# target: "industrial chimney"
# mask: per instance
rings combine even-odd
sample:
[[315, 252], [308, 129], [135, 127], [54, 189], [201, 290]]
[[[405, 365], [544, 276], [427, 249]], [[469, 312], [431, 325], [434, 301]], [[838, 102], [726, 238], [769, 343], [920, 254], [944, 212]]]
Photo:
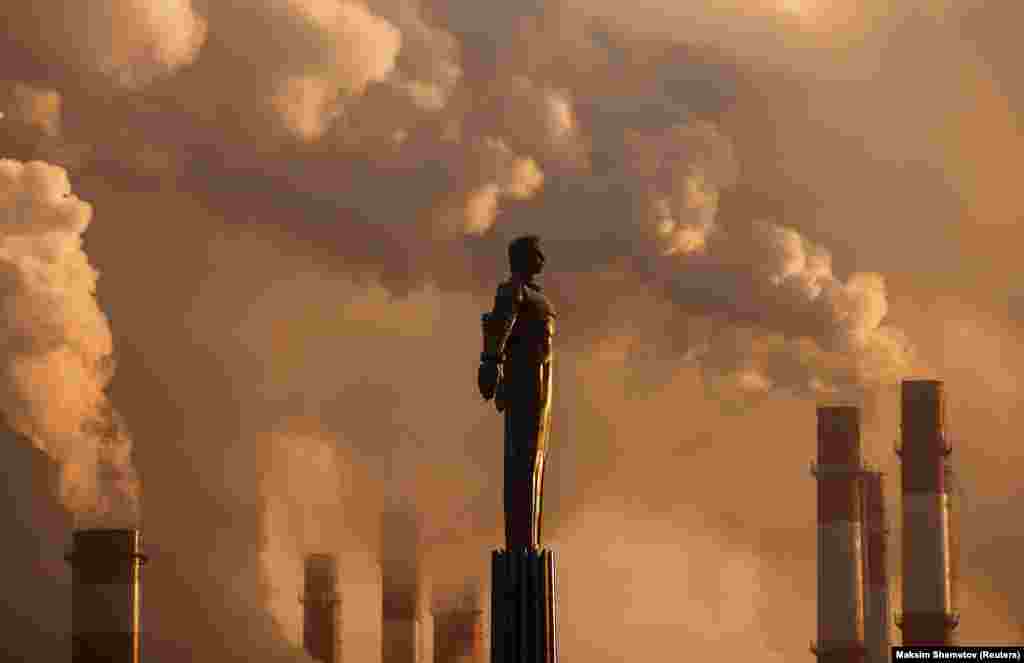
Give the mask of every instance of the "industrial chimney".
[[873, 471], [864, 475], [862, 484], [866, 541], [864, 549], [865, 569], [865, 638], [867, 649], [866, 663], [888, 663], [890, 659], [891, 619], [890, 591], [887, 558], [887, 543], [888, 531], [884, 498], [884, 473]]
[[[958, 481], [956, 477], [951, 459], [947, 456], [944, 465], [944, 485], [946, 489], [946, 508], [949, 533], [948, 537], [949, 549], [950, 607], [954, 622], [958, 625], [960, 614], [959, 596], [960, 560], [960, 525], [962, 504]], [[948, 633], [949, 644], [956, 644], [957, 636], [955, 628]]]
[[941, 645], [950, 644], [957, 621], [952, 612], [949, 500], [946, 487], [945, 459], [951, 451], [943, 434], [944, 406], [942, 382], [933, 380], [912, 380], [902, 382], [901, 443], [903, 508], [903, 613], [900, 622], [905, 646]]
[[486, 663], [489, 659], [489, 649], [485, 640], [485, 625], [484, 614], [480, 607], [479, 598], [476, 591], [464, 593], [454, 606], [439, 611], [435, 623], [435, 663]]
[[340, 626], [338, 617], [339, 599], [337, 592], [338, 581], [336, 557], [328, 554], [312, 554], [305, 559], [304, 590], [301, 600], [303, 607], [303, 645], [306, 652], [314, 659], [323, 663], [340, 663]]
[[87, 529], [74, 531], [72, 550], [67, 556], [73, 571], [72, 602], [72, 663], [138, 663], [140, 659], [140, 571], [147, 558], [140, 552], [140, 532], [135, 529]]
[[433, 617], [430, 610], [430, 587], [420, 565], [420, 529], [415, 510], [409, 504], [396, 506], [384, 513], [382, 525], [381, 571], [382, 575], [382, 663], [433, 663]]
[[818, 463], [811, 468], [818, 482], [817, 497], [818, 527], [818, 638], [811, 651], [824, 663], [862, 663], [865, 659], [862, 548], [862, 517], [860, 491], [860, 478], [862, 473], [859, 410], [850, 406], [817, 408]]

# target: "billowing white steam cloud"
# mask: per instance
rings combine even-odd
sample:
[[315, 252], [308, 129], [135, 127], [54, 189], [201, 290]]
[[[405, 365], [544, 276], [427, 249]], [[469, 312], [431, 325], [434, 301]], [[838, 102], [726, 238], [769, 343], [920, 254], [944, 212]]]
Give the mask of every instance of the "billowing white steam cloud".
[[395, 61], [402, 44], [402, 34], [393, 24], [373, 13], [363, 4], [330, 0], [280, 0], [282, 9], [290, 19], [300, 22], [308, 32], [309, 42], [321, 44], [316, 61], [301, 63], [303, 71], [285, 76], [276, 82], [272, 103], [282, 119], [286, 129], [302, 140], [315, 141], [324, 134], [340, 111], [346, 97], [360, 96], [369, 82], [385, 80], [395, 67]]
[[138, 518], [139, 485], [131, 459], [132, 442], [104, 393], [113, 373], [111, 331], [95, 297], [98, 274], [82, 251], [82, 234], [91, 221], [92, 207], [73, 195], [65, 170], [42, 162], [0, 161], [0, 302], [4, 318], [0, 331], [0, 408], [9, 425], [62, 466], [61, 496], [64, 504], [84, 521], [131, 523]]
[[462, 75], [457, 41], [451, 34], [424, 21], [418, 6], [408, 0], [378, 0], [373, 5], [376, 11], [395, 25], [401, 32], [402, 38], [401, 51], [397, 66], [388, 81], [404, 92], [417, 107], [426, 111], [438, 111], [446, 105]]
[[125, 87], [139, 87], [194, 62], [207, 36], [207, 22], [194, 11], [191, 0], [102, 0], [98, 2], [87, 3], [89, 8], [82, 14], [84, 25], [70, 26], [75, 29], [71, 40], [81, 52], [83, 61], [90, 67], [109, 76], [118, 84]]
[[620, 176], [632, 182], [637, 228], [643, 260], [640, 273], [674, 305], [705, 320], [703, 335], [689, 332], [686, 359], [700, 364], [710, 388], [720, 398], [745, 400], [777, 388], [804, 394], [851, 396], [866, 385], [895, 382], [908, 371], [913, 357], [903, 332], [883, 324], [887, 310], [886, 289], [881, 275], [857, 272], [844, 281], [834, 274], [830, 252], [801, 236], [796, 230], [763, 220], [720, 226], [717, 219], [721, 191], [735, 183], [739, 168], [731, 141], [709, 122], [695, 122], [662, 132], [628, 135]]
[[9, 115], [10, 119], [31, 127], [50, 137], [55, 137], [60, 134], [61, 126], [61, 112], [62, 98], [58, 91], [51, 89], [44, 89], [18, 82], [13, 86]]
[[354, 2], [339, 2], [331, 0], [286, 0], [290, 9], [308, 22], [325, 44], [324, 75], [337, 84], [340, 89], [349, 93], [360, 93], [370, 81], [383, 79], [394, 67], [394, 62], [401, 45], [402, 36], [398, 29], [386, 20], [373, 13], [364, 5]]
[[647, 224], [646, 232], [653, 232], [663, 255], [700, 253], [704, 251], [709, 234], [714, 231], [720, 191], [734, 184], [739, 171], [731, 142], [711, 123], [699, 122], [689, 125], [677, 125], [660, 135], [631, 134], [627, 146], [627, 170], [642, 188], [641, 204], [643, 208], [637, 218]]
[[329, 129], [331, 121], [337, 116], [338, 91], [326, 78], [315, 76], [295, 76], [279, 81], [271, 100], [272, 106], [278, 114], [285, 128], [292, 134], [306, 141], [313, 141], [319, 138]]
[[500, 198], [529, 199], [543, 186], [544, 176], [535, 160], [529, 157], [517, 156], [501, 139], [485, 138], [473, 143], [468, 176], [478, 180], [456, 196], [454, 201], [442, 211], [442, 225], [449, 230], [456, 230], [467, 235], [482, 235], [489, 231], [496, 221]]
[[[885, 284], [880, 274], [854, 273], [844, 282], [833, 273], [830, 253], [799, 235], [795, 230], [760, 221], [752, 224], [746, 237], [735, 234], [720, 242], [750, 243], [746, 246], [723, 247], [723, 251], [740, 251], [753, 257], [755, 287], [759, 292], [764, 319], [716, 329], [696, 354], [715, 391], [728, 390], [749, 394], [763, 393], [777, 387], [804, 394], [847, 395], [867, 385], [895, 383], [911, 369], [912, 353], [907, 339], [900, 329], [882, 324], [887, 311]], [[737, 303], [748, 295], [736, 291]]]
[[[417, 4], [409, 0], [381, 0], [365, 3], [343, 0], [275, 0], [262, 8], [267, 22], [278, 26], [274, 33], [282, 56], [265, 63], [271, 79], [270, 106], [286, 131], [303, 142], [316, 142], [325, 136], [337, 120], [345, 127], [340, 133], [366, 131], [366, 122], [376, 126], [384, 115], [392, 123], [406, 111], [435, 112], [444, 108], [462, 76], [457, 40], [447, 31], [426, 23]], [[239, 32], [227, 36], [246, 52], [264, 45]], [[388, 89], [376, 101], [365, 96], [372, 83]], [[401, 120], [387, 128], [385, 135], [406, 128]], [[252, 9], [240, 3], [230, 11], [250, 13]], [[256, 61], [266, 56], [261, 53], [252, 53]]]
[[496, 81], [493, 87], [491, 112], [500, 119], [500, 135], [506, 138], [514, 149], [535, 155], [540, 158], [569, 166], [584, 164], [586, 150], [581, 142], [581, 137], [570, 91], [537, 85], [533, 80], [524, 76], [514, 76], [510, 79]]
[[270, 589], [270, 611], [281, 627], [284, 634], [296, 645], [301, 646], [301, 612], [296, 597], [302, 586], [304, 559], [310, 553], [338, 553], [341, 542], [345, 540], [342, 501], [352, 485], [350, 466], [339, 458], [337, 450], [332, 442], [315, 434], [273, 433], [265, 436], [260, 442], [257, 451], [262, 460], [260, 494], [263, 503], [262, 518], [263, 534], [260, 555], [261, 570]]

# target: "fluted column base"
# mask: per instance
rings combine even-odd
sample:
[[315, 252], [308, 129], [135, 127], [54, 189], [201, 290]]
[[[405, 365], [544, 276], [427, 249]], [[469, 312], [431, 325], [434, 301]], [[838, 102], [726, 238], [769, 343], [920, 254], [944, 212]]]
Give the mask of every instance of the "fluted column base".
[[492, 559], [491, 663], [557, 663], [556, 565], [554, 551], [540, 550], [493, 551]]

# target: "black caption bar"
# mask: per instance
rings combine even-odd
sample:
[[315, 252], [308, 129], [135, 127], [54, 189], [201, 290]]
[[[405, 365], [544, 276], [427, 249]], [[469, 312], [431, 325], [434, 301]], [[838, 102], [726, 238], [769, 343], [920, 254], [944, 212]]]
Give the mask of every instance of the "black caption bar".
[[962, 660], [977, 661], [1024, 661], [1024, 646], [921, 646], [917, 647], [891, 647], [891, 661], [894, 663], [898, 661], [958, 661]]

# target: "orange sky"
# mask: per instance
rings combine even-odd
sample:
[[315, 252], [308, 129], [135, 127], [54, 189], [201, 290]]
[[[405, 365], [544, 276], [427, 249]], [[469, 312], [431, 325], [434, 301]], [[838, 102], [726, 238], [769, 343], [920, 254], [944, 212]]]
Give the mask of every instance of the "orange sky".
[[[37, 0], [32, 10], [0, 9], [0, 158], [44, 161], [67, 171], [69, 192], [93, 206], [87, 229], [64, 194], [58, 169], [33, 179], [9, 164], [0, 181], [0, 275], [12, 323], [0, 333], [0, 412], [23, 435], [1, 446], [12, 477], [0, 524], [12, 533], [11, 561], [0, 573], [19, 600], [0, 604], [13, 652], [60, 651], [68, 627], [67, 512], [131, 493], [132, 482], [102, 483], [94, 465], [138, 472], [145, 539], [151, 547], [143, 614], [154, 660], [171, 660], [175, 645], [198, 660], [304, 660], [296, 645], [298, 561], [303, 553], [328, 547], [342, 555], [347, 657], [380, 660], [374, 616], [358, 606], [376, 600], [377, 514], [390, 500], [409, 497], [435, 534], [464, 527], [461, 540], [441, 535], [425, 556], [439, 602], [452, 598], [468, 578], [486, 584], [487, 552], [500, 541], [500, 421], [473, 390], [480, 318], [504, 272], [504, 246], [517, 233], [540, 232], [549, 250], [548, 290], [560, 314], [554, 428], [545, 531], [562, 564], [562, 656], [569, 663], [627, 660], [687, 644], [693, 653], [796, 661], [815, 631], [814, 407], [839, 398], [863, 405], [865, 458], [889, 472], [889, 514], [898, 529], [897, 379], [928, 375], [946, 380], [954, 455], [964, 485], [962, 642], [1021, 642], [1024, 630], [1018, 563], [1024, 540], [1009, 526], [1020, 509], [1017, 383], [1024, 375], [1017, 149], [1024, 92], [1012, 29], [1022, 10], [978, 2], [693, 3], [539, 0], [529, 6], [458, 0], [370, 0], [365, 6], [327, 0], [103, 2], [106, 12], [84, 13], [61, 0]], [[106, 412], [94, 385], [106, 385], [111, 341], [117, 365], [109, 396], [126, 423], [134, 462], [67, 432]], [[80, 382], [49, 378], [62, 366], [82, 367]], [[99, 270], [94, 294], [85, 265]]]

